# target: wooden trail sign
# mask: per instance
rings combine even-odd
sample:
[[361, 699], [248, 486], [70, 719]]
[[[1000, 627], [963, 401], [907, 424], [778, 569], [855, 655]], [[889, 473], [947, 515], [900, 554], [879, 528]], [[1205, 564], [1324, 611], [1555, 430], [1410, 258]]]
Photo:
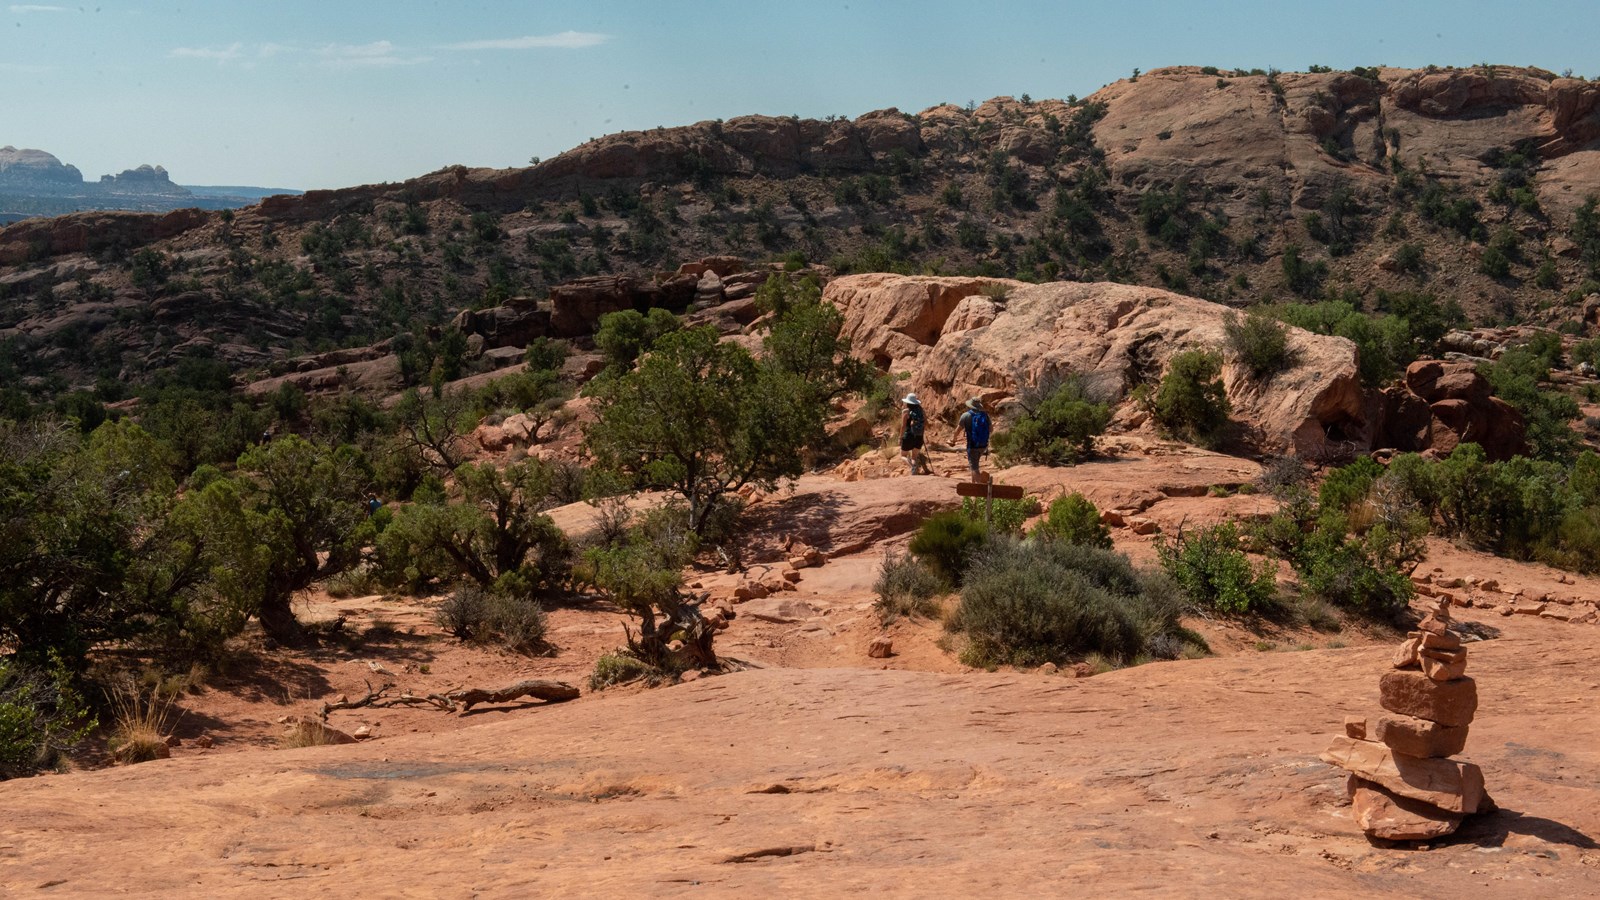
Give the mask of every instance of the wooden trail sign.
[[960, 482], [956, 484], [958, 496], [991, 499], [1020, 500], [1025, 496], [1025, 491], [1021, 486], [1001, 485], [989, 483]]
[[985, 526], [989, 526], [991, 518], [993, 499], [1020, 500], [1026, 495], [1022, 486], [998, 485], [989, 480], [981, 482], [960, 482], [956, 484], [958, 496], [964, 497], [985, 498]]

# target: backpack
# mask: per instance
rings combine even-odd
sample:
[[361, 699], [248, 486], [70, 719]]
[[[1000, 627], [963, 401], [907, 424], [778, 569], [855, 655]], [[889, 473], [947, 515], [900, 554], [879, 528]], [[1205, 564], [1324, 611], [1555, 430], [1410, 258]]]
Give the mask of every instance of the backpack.
[[925, 419], [924, 412], [920, 406], [908, 405], [908, 423], [905, 431], [906, 437], [919, 438], [923, 436]]
[[968, 447], [987, 448], [989, 441], [991, 429], [991, 421], [989, 416], [986, 412], [979, 410], [971, 410], [967, 429]]

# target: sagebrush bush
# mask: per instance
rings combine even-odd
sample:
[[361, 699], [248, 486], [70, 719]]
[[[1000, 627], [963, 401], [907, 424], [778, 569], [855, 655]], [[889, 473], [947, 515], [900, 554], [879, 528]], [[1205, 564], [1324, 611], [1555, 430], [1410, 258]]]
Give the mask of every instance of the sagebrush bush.
[[1233, 357], [1248, 370], [1253, 378], [1261, 379], [1267, 378], [1291, 366], [1292, 358], [1288, 345], [1288, 334], [1284, 323], [1259, 309], [1252, 309], [1242, 318], [1236, 313], [1230, 314], [1225, 323], [1226, 346]]
[[1173, 356], [1153, 398], [1152, 411], [1157, 423], [1168, 432], [1195, 443], [1214, 444], [1228, 420], [1230, 406], [1220, 377], [1222, 362], [1220, 354], [1197, 350], [1180, 352]]
[[1109, 530], [1101, 520], [1099, 511], [1092, 502], [1078, 492], [1055, 499], [1050, 505], [1045, 518], [1035, 526], [1030, 535], [1036, 539], [1074, 544], [1110, 550], [1113, 545]]
[[462, 582], [441, 602], [435, 613], [436, 621], [446, 632], [459, 639], [483, 643], [496, 642], [512, 650], [531, 651], [544, 647], [547, 628], [546, 614], [538, 602], [523, 592], [485, 589], [474, 583]]
[[950, 584], [960, 585], [972, 555], [988, 539], [988, 529], [979, 521], [975, 521], [960, 511], [951, 511], [930, 516], [919, 529], [908, 546], [909, 551], [929, 566]]
[[1277, 593], [1272, 565], [1265, 563], [1254, 565], [1245, 553], [1238, 529], [1231, 521], [1214, 526], [1180, 531], [1173, 540], [1158, 539], [1156, 546], [1162, 568], [1196, 604], [1225, 613], [1246, 613], [1258, 611], [1272, 602]]
[[878, 599], [874, 605], [882, 621], [886, 624], [900, 617], [934, 616], [940, 611], [936, 597], [948, 589], [948, 584], [932, 569], [912, 556], [892, 553], [886, 555], [874, 586]]
[[1178, 622], [1181, 606], [1174, 590], [1162, 588], [1151, 576], [1135, 570], [1125, 557], [1098, 548], [1055, 542], [1029, 542], [999, 538], [986, 547], [975, 560], [961, 589], [961, 600], [947, 626], [968, 637], [961, 661], [974, 666], [1034, 665], [1096, 654], [1127, 663], [1158, 652], [1170, 653], [1184, 644]]
[[1107, 404], [1089, 399], [1083, 380], [1075, 376], [1068, 376], [1025, 393], [1019, 398], [1022, 413], [1014, 419], [1009, 429], [994, 436], [995, 451], [1002, 461], [1026, 460], [1046, 465], [1071, 465], [1093, 456], [1096, 437], [1104, 432], [1110, 420], [1110, 409]]

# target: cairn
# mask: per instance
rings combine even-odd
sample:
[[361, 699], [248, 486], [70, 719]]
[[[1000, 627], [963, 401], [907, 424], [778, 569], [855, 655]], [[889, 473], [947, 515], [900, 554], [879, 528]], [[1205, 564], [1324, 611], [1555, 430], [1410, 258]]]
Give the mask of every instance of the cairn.
[[1450, 629], [1448, 604], [1443, 602], [1426, 615], [1394, 655], [1394, 669], [1380, 678], [1380, 704], [1393, 715], [1379, 717], [1372, 728], [1364, 717], [1346, 717], [1344, 734], [1320, 758], [1351, 773], [1347, 783], [1355, 820], [1369, 837], [1398, 841], [1428, 840], [1454, 833], [1468, 814], [1493, 812], [1495, 806], [1486, 791], [1480, 767], [1449, 758], [1463, 750], [1478, 701], [1475, 681], [1465, 675], [1466, 651], [1459, 636]]

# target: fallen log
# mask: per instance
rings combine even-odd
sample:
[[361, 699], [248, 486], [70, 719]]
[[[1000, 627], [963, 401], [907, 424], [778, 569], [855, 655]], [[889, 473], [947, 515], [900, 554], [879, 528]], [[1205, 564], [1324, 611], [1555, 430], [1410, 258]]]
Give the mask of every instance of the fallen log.
[[492, 690], [478, 688], [458, 689], [447, 693], [442, 697], [454, 706], [459, 705], [464, 713], [473, 706], [484, 703], [505, 703], [525, 697], [530, 697], [548, 702], [559, 702], [576, 699], [580, 693], [578, 688], [565, 682], [540, 679], [530, 679]]
[[496, 689], [466, 688], [421, 696], [403, 692], [398, 696], [389, 696], [388, 692], [396, 686], [387, 683], [375, 690], [368, 681], [366, 694], [353, 700], [342, 694], [333, 701], [324, 701], [317, 711], [318, 718], [326, 722], [330, 712], [368, 707], [391, 708], [402, 706], [432, 706], [444, 711], [468, 711], [475, 705], [489, 703], [505, 703], [525, 697], [530, 697], [552, 703], [575, 699], [579, 696], [579, 688], [565, 682], [541, 679], [528, 679]]

